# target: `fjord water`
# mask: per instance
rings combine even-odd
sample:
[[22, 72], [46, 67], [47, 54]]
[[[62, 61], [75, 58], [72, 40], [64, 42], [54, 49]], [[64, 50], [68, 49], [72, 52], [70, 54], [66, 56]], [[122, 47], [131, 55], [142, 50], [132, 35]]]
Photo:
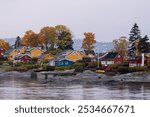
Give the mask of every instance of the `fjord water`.
[[77, 84], [61, 85], [43, 84], [36, 80], [31, 79], [17, 78], [0, 78], [0, 99], [10, 99], [8, 100], [17, 99], [29, 99], [38, 100], [36, 99], [45, 100], [80, 100], [78, 99], [85, 100], [109, 100], [113, 99], [113, 100], [117, 99], [122, 100], [126, 99], [137, 100], [146, 100], [150, 99], [150, 85], [148, 84], [135, 84], [137, 83], [131, 84], [101, 84], [97, 85], [83, 84]]

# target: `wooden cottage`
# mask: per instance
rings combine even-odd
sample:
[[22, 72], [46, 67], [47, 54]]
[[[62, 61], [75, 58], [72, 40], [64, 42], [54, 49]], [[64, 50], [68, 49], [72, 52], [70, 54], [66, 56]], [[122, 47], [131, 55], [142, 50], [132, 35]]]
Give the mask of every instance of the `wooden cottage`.
[[102, 66], [106, 66], [114, 64], [122, 64], [123, 62], [123, 57], [119, 54], [115, 52], [110, 52], [102, 58], [101, 58], [100, 62], [101, 61]]

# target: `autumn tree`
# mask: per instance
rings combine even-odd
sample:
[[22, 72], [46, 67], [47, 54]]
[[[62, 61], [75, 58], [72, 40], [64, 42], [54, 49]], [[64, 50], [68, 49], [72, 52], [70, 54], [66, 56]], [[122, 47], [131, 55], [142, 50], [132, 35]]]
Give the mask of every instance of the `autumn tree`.
[[39, 34], [40, 34], [40, 38], [42, 43], [44, 44], [47, 51], [49, 50], [53, 50], [55, 45], [56, 45], [57, 36], [56, 29], [54, 27], [50, 27], [49, 26], [42, 28]]
[[121, 55], [124, 59], [125, 60], [129, 59], [128, 58], [128, 47], [129, 43], [127, 37], [121, 36], [123, 37], [121, 37], [118, 39], [113, 40], [114, 47], [115, 51]]
[[34, 32], [31, 30], [27, 31], [26, 30], [24, 37], [23, 36], [21, 44], [25, 46], [36, 47], [41, 43], [39, 39], [39, 35]]
[[0, 48], [4, 49], [6, 52], [9, 48], [9, 43], [4, 40], [5, 39], [0, 39]]
[[57, 42], [58, 49], [65, 50], [69, 49], [73, 49], [73, 42], [72, 37], [73, 37], [71, 32], [69, 28], [63, 25], [59, 25], [55, 26], [55, 27], [57, 34], [58, 39]]
[[94, 49], [94, 45], [96, 42], [95, 38], [95, 34], [91, 33], [92, 32], [86, 32], [88, 33], [84, 33], [84, 38], [82, 44], [82, 48], [85, 50], [93, 50]]

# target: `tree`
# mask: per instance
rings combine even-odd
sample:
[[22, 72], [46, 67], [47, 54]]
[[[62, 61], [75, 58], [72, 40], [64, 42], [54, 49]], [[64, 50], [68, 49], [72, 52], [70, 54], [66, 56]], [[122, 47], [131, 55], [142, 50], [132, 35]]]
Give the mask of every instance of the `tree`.
[[5, 39], [0, 39], [0, 47], [6, 51], [9, 49], [9, 43], [4, 40]]
[[138, 43], [141, 39], [141, 35], [138, 25], [137, 26], [136, 22], [131, 30], [129, 36], [130, 34], [129, 41], [129, 50], [128, 48], [129, 54], [129, 59], [134, 59], [138, 54], [139, 56], [138, 47], [135, 45], [138, 45]]
[[[47, 51], [49, 50], [53, 50], [55, 45], [56, 45], [57, 37], [56, 29], [54, 27], [50, 27], [48, 26], [43, 28], [42, 28], [40, 32], [40, 38], [42, 42], [45, 46]], [[50, 44], [50, 49], [49, 47]]]
[[40, 36], [31, 30], [28, 31], [26, 31], [24, 37], [23, 36], [21, 44], [25, 46], [36, 47], [41, 43], [39, 37]]
[[19, 36], [16, 38], [15, 45], [15, 49], [21, 45], [21, 38]]
[[143, 53], [149, 52], [149, 42], [148, 41], [149, 39], [147, 35], [145, 35], [145, 37], [140, 40], [139, 39], [138, 45], [138, 49], [140, 54]]
[[73, 49], [73, 43], [74, 43], [72, 39], [72, 37], [73, 37], [71, 32], [69, 28], [63, 25], [58, 25], [56, 26], [55, 26], [57, 34], [58, 39], [57, 42], [58, 49], [65, 50], [69, 49]]
[[93, 50], [94, 49], [94, 45], [96, 42], [95, 38], [95, 34], [94, 34], [90, 32], [86, 32], [88, 33], [84, 33], [84, 37], [85, 36], [82, 43], [82, 48], [85, 50]]
[[127, 60], [128, 52], [128, 47], [129, 43], [127, 37], [121, 36], [123, 37], [121, 37], [118, 39], [113, 40], [115, 51], [121, 55], [124, 59], [125, 60]]

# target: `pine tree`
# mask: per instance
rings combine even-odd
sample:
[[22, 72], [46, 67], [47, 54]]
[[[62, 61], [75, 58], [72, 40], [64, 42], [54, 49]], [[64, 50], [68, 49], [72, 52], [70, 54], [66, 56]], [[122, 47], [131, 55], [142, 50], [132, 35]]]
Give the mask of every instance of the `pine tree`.
[[149, 42], [148, 41], [149, 39], [147, 35], [145, 35], [145, 37], [140, 40], [138, 44], [138, 49], [141, 55], [142, 52], [143, 53], [149, 52]]
[[128, 52], [129, 50], [128, 54], [129, 52], [129, 59], [134, 59], [138, 54], [138, 46], [137, 46], [139, 42], [141, 39], [141, 35], [138, 25], [137, 26], [136, 22], [131, 30], [129, 36], [130, 34], [129, 41], [129, 47]]
[[16, 38], [15, 45], [15, 49], [21, 45], [21, 38], [19, 36]]

